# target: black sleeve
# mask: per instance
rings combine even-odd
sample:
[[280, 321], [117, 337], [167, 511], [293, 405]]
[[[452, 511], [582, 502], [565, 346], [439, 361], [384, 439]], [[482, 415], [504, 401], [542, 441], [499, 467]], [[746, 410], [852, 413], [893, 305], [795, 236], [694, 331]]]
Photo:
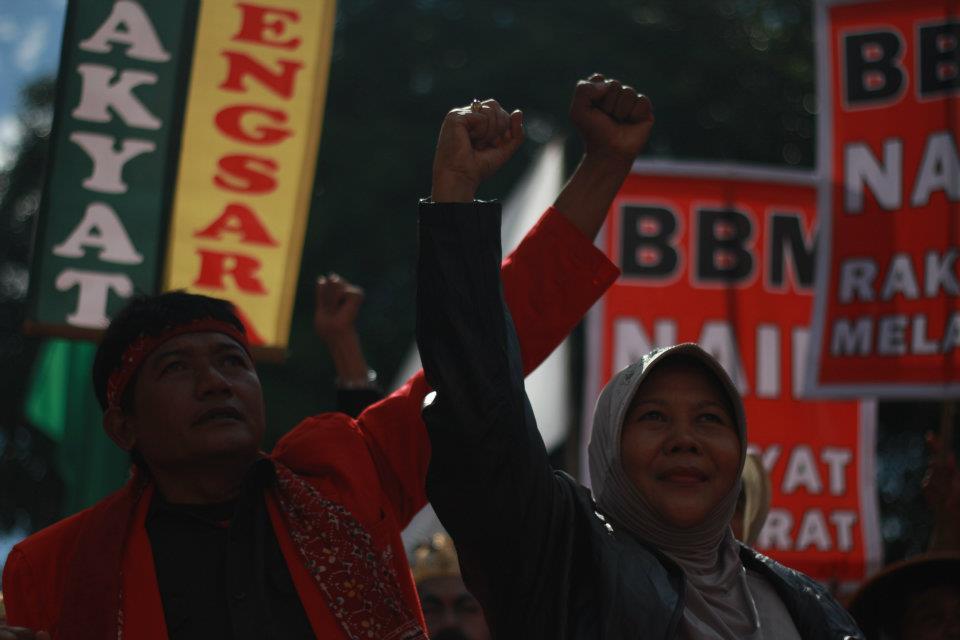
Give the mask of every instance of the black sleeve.
[[564, 532], [551, 531], [565, 507], [525, 393], [519, 347], [513, 324], [504, 302], [500, 280], [500, 213], [498, 203], [477, 203], [456, 205], [420, 204], [417, 310], [417, 341], [427, 380], [436, 393], [423, 412], [432, 448], [426, 491], [439, 517], [455, 541], [467, 584], [491, 615], [490, 603], [511, 598], [510, 594], [529, 593], [550, 573], [544, 568]]

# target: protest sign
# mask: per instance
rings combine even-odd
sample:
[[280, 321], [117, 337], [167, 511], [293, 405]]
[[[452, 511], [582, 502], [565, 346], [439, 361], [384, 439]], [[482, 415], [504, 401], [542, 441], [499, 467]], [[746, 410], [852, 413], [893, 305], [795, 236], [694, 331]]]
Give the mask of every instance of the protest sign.
[[280, 348], [286, 346], [313, 183], [333, 34], [334, 3], [329, 0], [259, 0], [254, 3], [205, 2], [201, 4], [174, 206], [163, 288], [181, 288], [230, 300], [239, 308], [253, 345]]
[[960, 32], [955, 3], [941, 0], [822, 1], [816, 6], [819, 112], [819, 156], [820, 178], [818, 208], [822, 226], [808, 391], [819, 396], [948, 397], [960, 394], [960, 275], [958, 271], [960, 168], [956, 139], [960, 107], [954, 98], [960, 84], [958, 36]]
[[277, 353], [286, 347], [314, 175], [331, 52], [335, 6], [333, 0], [258, 0], [251, 2], [180, 0], [148, 4], [131, 0], [72, 0], [68, 7], [53, 138], [50, 174], [44, 193], [31, 280], [30, 330], [76, 337], [95, 337], [131, 295], [181, 288], [233, 301], [256, 348]]
[[589, 414], [604, 383], [616, 372], [654, 347], [685, 341], [696, 341], [722, 363], [742, 393], [747, 413], [750, 446], [760, 454], [774, 486], [772, 508], [757, 545], [761, 551], [822, 581], [836, 584], [842, 590], [860, 582], [880, 561], [880, 550], [875, 491], [875, 406], [873, 402], [805, 400], [802, 394], [811, 309], [816, 226], [814, 177], [811, 173], [722, 165], [638, 162], [618, 195], [599, 243], [623, 274], [588, 317], [586, 405]]
[[151, 4], [149, 10], [135, 1], [86, 0], [69, 3], [62, 49], [49, 168], [42, 201], [31, 276], [31, 329], [75, 337], [90, 337], [107, 325], [109, 317], [135, 292], [155, 292], [159, 284], [166, 216], [175, 167], [175, 152], [179, 136], [179, 117], [184, 99], [183, 74], [190, 62], [184, 52], [189, 50], [196, 3], [183, 1]]

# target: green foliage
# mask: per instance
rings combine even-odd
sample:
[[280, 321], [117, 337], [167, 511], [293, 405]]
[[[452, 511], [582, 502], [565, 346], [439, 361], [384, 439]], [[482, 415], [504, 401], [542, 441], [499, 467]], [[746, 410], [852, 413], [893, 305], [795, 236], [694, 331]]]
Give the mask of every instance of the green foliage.
[[23, 400], [26, 395], [30, 372], [40, 341], [22, 334], [27, 289], [30, 245], [46, 163], [52, 104], [53, 80], [46, 78], [34, 82], [24, 88], [20, 116], [23, 132], [15, 161], [7, 171], [0, 174], [0, 360], [4, 365], [0, 370], [0, 387], [3, 391], [0, 407], [0, 498], [0, 532], [15, 526], [33, 529], [51, 523], [61, 516], [62, 483], [55, 470], [56, 448], [51, 440], [23, 419]]

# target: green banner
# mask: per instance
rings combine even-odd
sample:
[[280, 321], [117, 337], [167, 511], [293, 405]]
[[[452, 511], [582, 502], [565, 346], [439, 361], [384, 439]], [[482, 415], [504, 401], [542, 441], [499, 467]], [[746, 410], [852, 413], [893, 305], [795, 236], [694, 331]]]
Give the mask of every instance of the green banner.
[[89, 506], [122, 486], [128, 476], [131, 463], [128, 454], [112, 443], [104, 433], [102, 426], [102, 412], [92, 391], [90, 373], [95, 354], [95, 346], [91, 343], [53, 339], [44, 345], [37, 359], [25, 405], [25, 416], [40, 430], [52, 439], [58, 446], [57, 469], [64, 484], [63, 515], [69, 515]]
[[135, 293], [153, 293], [158, 290], [163, 258], [166, 221], [172, 188], [197, 8], [196, 0], [178, 0], [139, 2], [131, 0], [71, 0], [66, 17], [49, 170], [43, 199], [31, 278], [31, 328], [47, 333], [81, 337], [103, 329], [114, 312]]

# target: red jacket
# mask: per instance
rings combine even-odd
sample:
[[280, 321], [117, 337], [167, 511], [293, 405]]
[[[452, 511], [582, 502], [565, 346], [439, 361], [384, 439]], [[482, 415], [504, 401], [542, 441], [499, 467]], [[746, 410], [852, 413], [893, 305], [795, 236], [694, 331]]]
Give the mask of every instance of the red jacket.
[[[165, 639], [167, 635], [150, 544], [144, 524], [152, 485], [137, 499], [131, 484], [89, 508], [28, 537], [10, 552], [2, 580], [9, 625], [51, 631], [53, 638], [89, 638], [103, 612], [119, 610], [124, 637], [137, 640]], [[331, 412], [306, 419], [280, 440], [270, 455], [319, 490], [324, 497], [345, 506], [370, 534], [378, 552], [388, 548], [404, 601], [424, 623], [399, 532], [426, 503], [425, 480], [431, 447], [419, 412], [428, 388], [421, 370], [396, 391], [355, 418]], [[522, 346], [525, 371], [529, 373], [556, 347], [619, 274], [615, 266], [560, 214], [551, 208], [502, 267], [504, 291]], [[312, 577], [302, 564], [279, 511], [276, 497], [270, 489], [265, 496], [276, 536], [310, 622], [318, 638], [345, 638]], [[111, 602], [117, 591], [99, 587], [116, 581], [117, 568], [103, 565], [97, 552], [113, 540], [124, 541], [120, 572], [121, 602]]]

